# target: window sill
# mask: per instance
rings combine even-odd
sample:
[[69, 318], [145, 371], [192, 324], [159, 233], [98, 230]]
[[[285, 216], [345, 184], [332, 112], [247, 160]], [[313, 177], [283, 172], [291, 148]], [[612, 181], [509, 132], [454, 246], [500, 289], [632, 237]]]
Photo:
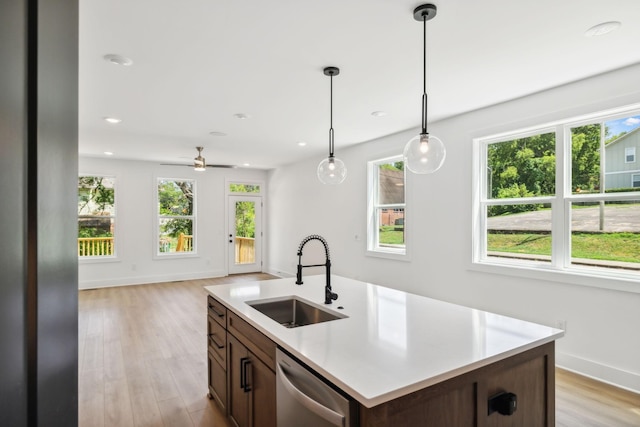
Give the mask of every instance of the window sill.
[[106, 263], [110, 263], [121, 262], [121, 260], [116, 256], [97, 256], [93, 257], [78, 257], [78, 263], [81, 264], [89, 264]]
[[156, 253], [153, 258], [156, 260], [173, 259], [196, 258], [200, 257], [199, 256], [196, 252], [171, 252], [169, 253]]
[[411, 261], [410, 257], [405, 253], [407, 252], [393, 251], [371, 250], [366, 250], [366, 256], [374, 257], [407, 262]]
[[542, 280], [589, 287], [633, 293], [640, 293], [640, 277], [636, 274], [605, 271], [596, 267], [579, 267], [560, 270], [549, 265], [542, 266], [538, 264], [529, 266], [492, 260], [486, 260], [481, 262], [472, 262], [469, 268], [470, 271], [504, 275], [529, 279]]

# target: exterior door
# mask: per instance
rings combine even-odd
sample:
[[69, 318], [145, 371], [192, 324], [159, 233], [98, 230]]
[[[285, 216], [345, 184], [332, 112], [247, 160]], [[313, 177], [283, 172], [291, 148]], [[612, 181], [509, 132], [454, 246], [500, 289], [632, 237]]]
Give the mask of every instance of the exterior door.
[[228, 231], [229, 261], [229, 274], [256, 272], [262, 272], [261, 245], [262, 236], [261, 221], [262, 196], [242, 196], [228, 195], [229, 221]]

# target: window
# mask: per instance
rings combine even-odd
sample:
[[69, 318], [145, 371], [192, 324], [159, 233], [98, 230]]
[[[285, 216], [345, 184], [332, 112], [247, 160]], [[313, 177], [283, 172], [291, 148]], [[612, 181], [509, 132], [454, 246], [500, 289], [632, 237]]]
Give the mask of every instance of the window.
[[625, 163], [635, 163], [635, 157], [636, 147], [626, 147], [625, 150]]
[[405, 171], [402, 156], [388, 158], [374, 161], [368, 163], [369, 196], [368, 249], [373, 254], [406, 255], [405, 232]]
[[195, 180], [180, 180], [159, 178], [157, 187], [158, 207], [158, 255], [191, 253], [195, 252], [195, 239], [194, 234], [196, 217], [195, 216]]
[[115, 225], [115, 178], [100, 176], [79, 176], [78, 181], [78, 256], [84, 259], [102, 257], [115, 257], [114, 235]]
[[631, 156], [635, 162], [635, 147], [640, 141], [640, 109], [630, 110], [624, 113], [596, 115], [498, 136], [477, 139], [474, 152], [477, 170], [475, 195], [477, 202], [474, 220], [474, 263], [580, 272], [617, 278], [628, 276], [637, 277], [640, 272], [640, 171], [628, 166]]
[[259, 184], [237, 183], [233, 182], [229, 183], [228, 192], [231, 193], [261, 193], [261, 187]]

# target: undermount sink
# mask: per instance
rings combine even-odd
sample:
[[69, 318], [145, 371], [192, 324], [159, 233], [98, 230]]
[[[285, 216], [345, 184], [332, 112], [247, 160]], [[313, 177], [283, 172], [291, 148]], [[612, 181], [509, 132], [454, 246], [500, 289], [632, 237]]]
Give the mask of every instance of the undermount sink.
[[249, 301], [245, 303], [264, 314], [287, 328], [292, 328], [334, 320], [345, 318], [349, 316], [328, 311], [314, 304], [294, 296], [290, 296], [281, 298], [264, 300]]

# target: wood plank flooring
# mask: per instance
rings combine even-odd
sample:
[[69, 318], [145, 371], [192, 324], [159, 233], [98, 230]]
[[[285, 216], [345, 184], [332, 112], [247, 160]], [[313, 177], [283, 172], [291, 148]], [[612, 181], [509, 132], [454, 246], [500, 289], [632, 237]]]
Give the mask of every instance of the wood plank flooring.
[[556, 369], [556, 427], [640, 427], [640, 395], [561, 369]]
[[[159, 426], [175, 427], [190, 426], [231, 427], [215, 403], [207, 398], [206, 317], [206, 293], [202, 286], [243, 281], [266, 280], [274, 277], [260, 273], [221, 278], [86, 290], [79, 291], [79, 427], [98, 427]], [[564, 427], [640, 427], [640, 395], [616, 388], [558, 368], [556, 374], [556, 426]]]
[[221, 278], [86, 290], [79, 291], [79, 426], [86, 427], [169, 426], [173, 427], [192, 426], [231, 427], [214, 402], [208, 399], [206, 343], [207, 324], [206, 293], [202, 286], [250, 280], [266, 280], [275, 277], [265, 274], [250, 274]]

